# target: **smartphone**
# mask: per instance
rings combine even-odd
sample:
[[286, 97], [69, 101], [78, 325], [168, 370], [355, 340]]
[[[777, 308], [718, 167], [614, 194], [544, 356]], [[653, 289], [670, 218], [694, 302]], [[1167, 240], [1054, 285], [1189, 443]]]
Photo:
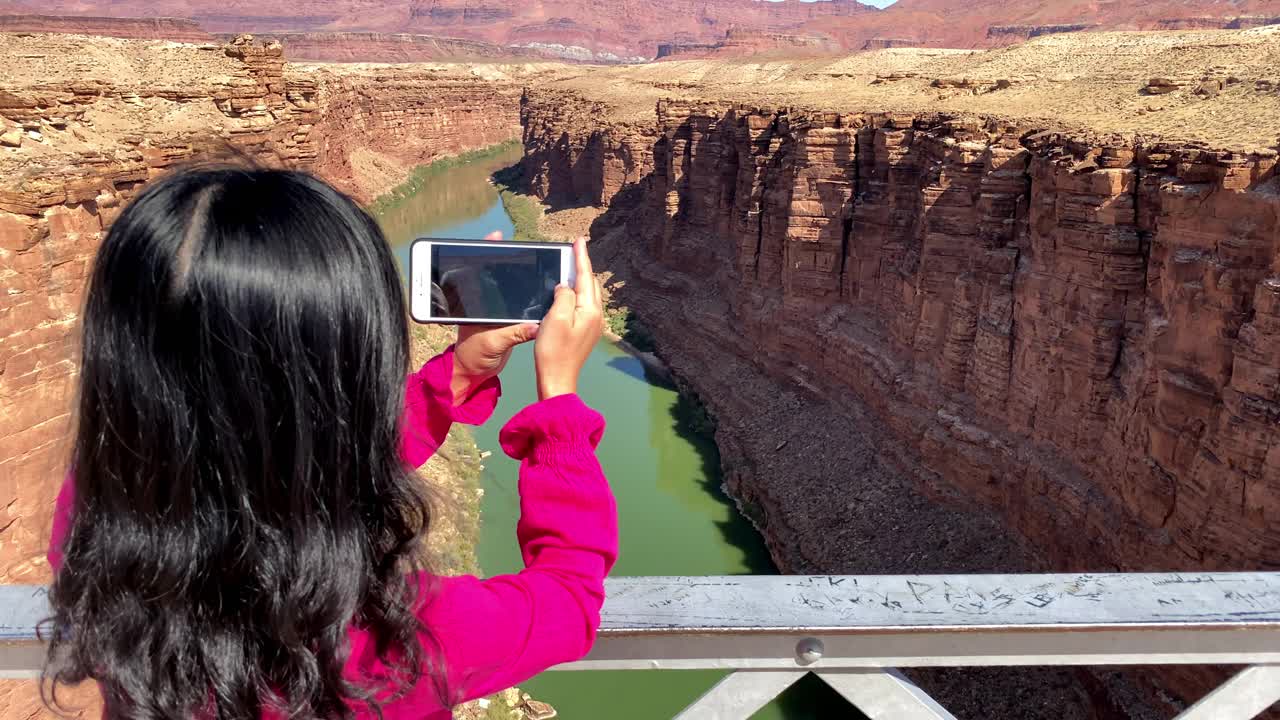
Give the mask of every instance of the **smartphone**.
[[423, 238], [412, 242], [410, 256], [411, 290], [411, 316], [419, 323], [458, 324], [514, 324], [541, 321], [551, 306], [557, 285], [564, 284], [573, 287], [577, 278], [571, 244], [479, 241]]

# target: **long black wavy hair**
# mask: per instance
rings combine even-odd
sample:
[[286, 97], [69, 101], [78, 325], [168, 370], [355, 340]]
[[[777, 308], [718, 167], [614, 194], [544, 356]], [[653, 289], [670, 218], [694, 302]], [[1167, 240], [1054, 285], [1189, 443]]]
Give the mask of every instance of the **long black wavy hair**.
[[[63, 564], [51, 588], [52, 626], [44, 679], [55, 706], [58, 685], [98, 680], [109, 717], [136, 720], [191, 718], [257, 720], [264, 711], [292, 719], [349, 718], [359, 706], [375, 710], [430, 674], [442, 693], [429, 635], [413, 612], [427, 592], [405, 574], [422, 568], [419, 547], [431, 519], [429, 495], [398, 455], [409, 345], [404, 298], [393, 254], [375, 221], [351, 200], [309, 174], [252, 167], [190, 167], [150, 184], [115, 221], [97, 254], [86, 298], [77, 426], [73, 456], [75, 503]], [[370, 630], [386, 670], [380, 677], [343, 678], [351, 625]]]

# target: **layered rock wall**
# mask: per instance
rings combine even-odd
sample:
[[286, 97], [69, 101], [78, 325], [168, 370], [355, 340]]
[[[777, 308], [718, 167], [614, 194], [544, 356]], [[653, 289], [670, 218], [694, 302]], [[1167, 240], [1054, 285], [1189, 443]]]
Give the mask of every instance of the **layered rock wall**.
[[670, 57], [686, 58], [722, 55], [735, 56], [744, 56], [765, 53], [785, 54], [789, 59], [798, 55], [828, 53], [835, 54], [842, 48], [830, 38], [821, 35], [729, 29], [721, 41], [713, 43], [683, 42], [660, 43], [658, 47], [655, 59]]
[[[383, 67], [367, 72], [344, 74], [326, 72], [317, 74], [318, 99], [321, 115], [317, 145], [316, 172], [359, 199], [366, 201], [398, 184], [413, 166], [469, 150], [520, 138], [519, 109], [520, 87], [513, 82], [485, 80], [479, 77], [406, 71]], [[370, 162], [386, 165], [390, 159], [392, 167], [371, 173]]]
[[[528, 173], [536, 190], [556, 202], [607, 202], [621, 189], [635, 205], [625, 235], [641, 255], [668, 271], [712, 279], [727, 316], [700, 319], [692, 309], [682, 322], [746, 347], [755, 365], [872, 414], [887, 433], [885, 448], [911, 475], [989, 506], [1062, 569], [1275, 569], [1280, 563], [1280, 193], [1274, 151], [1243, 154], [1044, 132], [979, 118], [792, 111], [731, 105], [659, 104], [651, 166], [621, 168], [617, 153], [592, 148], [626, 147], [628, 158], [643, 158], [644, 128], [612, 128], [603, 140], [577, 133], [572, 117], [554, 123], [550, 108], [573, 107], [565, 97], [531, 98], [525, 112]], [[634, 186], [599, 179], [641, 175]]]
[[151, 17], [112, 17], [66, 16], [31, 14], [0, 15], [0, 32], [29, 33], [65, 33], [139, 39], [158, 39], [196, 43], [214, 42], [215, 38], [194, 21], [183, 18]]
[[606, 106], [568, 94], [557, 94], [555, 103], [542, 100], [530, 101], [526, 93], [521, 102], [521, 120], [525, 153], [522, 165], [526, 180], [538, 196], [557, 206], [606, 205], [621, 188], [636, 186], [652, 172], [654, 146], [658, 131], [652, 124], [638, 125], [608, 122]]
[[1245, 29], [1261, 27], [1272, 25], [1280, 25], [1280, 15], [1250, 15], [1231, 17], [1192, 17], [1168, 19], [1159, 21], [1159, 28], [1163, 30], [1220, 29]]
[[999, 44], [1023, 42], [1038, 37], [1046, 35], [1086, 31], [1097, 27], [1096, 25], [1085, 23], [1073, 23], [1069, 24], [1033, 25], [994, 25], [988, 28], [986, 38]]
[[[592, 232], [605, 265], [620, 281], [614, 296], [639, 311], [674, 369], [722, 420], [717, 435], [728, 489], [761, 530], [781, 569], [799, 572], [883, 572], [1241, 570], [1280, 568], [1280, 184], [1273, 150], [1246, 154], [1044, 131], [996, 120], [962, 116], [806, 111], [717, 103], [661, 102], [655, 124], [614, 125], [599, 134], [581, 131], [600, 110], [550, 89], [526, 100], [526, 172], [535, 190], [559, 204], [608, 203]], [[1138, 680], [1159, 686], [1147, 697], [1194, 699], [1224, 678], [1211, 670], [1180, 668]], [[1007, 527], [1037, 559], [1024, 566], [999, 549]], [[922, 507], [896, 478], [904, 478], [960, 515]], [[980, 529], [971, 514], [998, 516], [1001, 530]], [[889, 557], [881, 557], [884, 532], [897, 538]], [[1020, 716], [1020, 710], [990, 710], [992, 718]]]
[[[149, 74], [135, 84], [115, 73], [78, 72], [66, 78], [35, 68], [42, 82], [19, 87], [0, 80], [0, 135], [15, 136], [18, 147], [0, 147], [0, 504], [0, 583], [44, 583], [50, 579], [45, 553], [54, 498], [66, 471], [77, 365], [76, 327], [89, 265], [105, 230], [144, 183], [174, 165], [232, 149], [262, 164], [312, 170], [365, 200], [402, 181], [407, 168], [447, 155], [519, 137], [517, 85], [457, 72], [404, 72], [384, 68], [361, 73], [286, 70], [281, 45], [238, 40], [226, 46], [127, 46], [128, 56], [145, 59]], [[5, 682], [0, 683], [0, 715], [43, 716], [35, 683]], [[67, 698], [79, 718], [97, 714], [96, 691], [83, 687]], [[163, 71], [172, 53], [190, 78]], [[73, 67], [83, 62], [72, 40], [66, 40]], [[386, 165], [381, 173], [369, 170], [372, 160]], [[50, 62], [66, 63], [53, 49]]]
[[[0, 497], [3, 546], [0, 550], [0, 583], [48, 581], [44, 554], [53, 499], [65, 472], [76, 369], [75, 329], [88, 267], [105, 229], [145, 181], [180, 163], [233, 149], [262, 163], [312, 170], [366, 201], [404, 178], [404, 170], [438, 157], [518, 137], [518, 86], [464, 75], [379, 71], [368, 75], [286, 71], [280, 46], [241, 41], [222, 48], [185, 46], [183, 64], [208, 63], [208, 82], [185, 85], [154, 82], [123, 86], [82, 77], [46, 82], [36, 87], [0, 88], [0, 131], [16, 133], [20, 147], [0, 149], [0, 317]], [[368, 172], [371, 157], [395, 165], [386, 175]], [[149, 126], [148, 119], [166, 117], [170, 125]], [[175, 125], [180, 118], [198, 118], [199, 124]]]
[[543, 56], [530, 50], [474, 40], [415, 34], [363, 32], [309, 32], [305, 33], [281, 33], [272, 35], [284, 45], [286, 57], [291, 61], [406, 63], [439, 60], [459, 60], [492, 58], [533, 60]]
[[[104, 229], [146, 180], [181, 162], [225, 143], [261, 160], [309, 166], [316, 153], [310, 131], [318, 117], [307, 99], [314, 87], [291, 87], [282, 75], [280, 49], [237, 44], [225, 50], [244, 71], [213, 87], [169, 89], [158, 86], [122, 88], [72, 80], [61, 86], [3, 93], [0, 118], [32, 129], [22, 135], [23, 148], [6, 151], [5, 160], [28, 148], [34, 157], [19, 166], [6, 168], [0, 188], [0, 284], [5, 290], [0, 315], [0, 495], [6, 504], [3, 551], [0, 555], [0, 582], [45, 582], [49, 574], [43, 558], [53, 497], [66, 469], [66, 444], [76, 370], [74, 328], [89, 264]], [[125, 135], [116, 146], [64, 155], [38, 155], [63, 135], [69, 144], [101, 104], [173, 107], [199, 103], [225, 119], [218, 133], [155, 136]]]

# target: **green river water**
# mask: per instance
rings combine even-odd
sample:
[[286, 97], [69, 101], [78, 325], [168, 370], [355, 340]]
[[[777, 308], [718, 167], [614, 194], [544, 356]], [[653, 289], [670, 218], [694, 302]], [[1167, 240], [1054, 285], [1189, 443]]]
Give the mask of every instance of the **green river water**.
[[[587, 403], [604, 414], [609, 425], [598, 454], [618, 501], [622, 547], [614, 575], [708, 575], [763, 574], [775, 572], [760, 537], [720, 490], [719, 461], [714, 443], [688, 430], [679, 418], [688, 408], [673, 389], [647, 378], [643, 364], [611, 343], [602, 340], [584, 368], [579, 391]], [[549, 672], [520, 685], [536, 698], [553, 704], [565, 720], [662, 720], [672, 717], [717, 681], [721, 672], [634, 671], [630, 672]], [[409, 242], [418, 237], [480, 238], [497, 229], [512, 238], [513, 227], [488, 176], [519, 158], [518, 148], [511, 155], [455, 166], [432, 178], [422, 191], [382, 208], [378, 218], [407, 270]], [[518, 572], [522, 565], [514, 531], [518, 517], [517, 465], [498, 448], [497, 432], [510, 417], [536, 399], [531, 346], [518, 349], [503, 374], [504, 396], [491, 422], [474, 432], [479, 448], [494, 452], [484, 463], [479, 563], [486, 575]], [[810, 678], [753, 717], [765, 720], [801, 720], [855, 716], [822, 682]]]

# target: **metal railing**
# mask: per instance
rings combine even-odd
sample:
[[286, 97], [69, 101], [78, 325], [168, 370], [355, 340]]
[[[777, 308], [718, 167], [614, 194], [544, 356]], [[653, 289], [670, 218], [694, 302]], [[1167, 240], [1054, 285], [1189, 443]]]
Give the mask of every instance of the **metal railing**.
[[[874, 720], [935, 720], [954, 717], [899, 671], [903, 667], [1154, 665], [1240, 665], [1249, 666], [1177, 717], [1181, 720], [1248, 720], [1280, 701], [1280, 573], [901, 576], [776, 576], [611, 578], [598, 643], [587, 659], [558, 668], [565, 670], [717, 669], [734, 671], [678, 716], [682, 720], [743, 720], [811, 671]], [[35, 678], [44, 656], [35, 634], [35, 624], [46, 615], [44, 588], [27, 586], [0, 587], [0, 678]]]

